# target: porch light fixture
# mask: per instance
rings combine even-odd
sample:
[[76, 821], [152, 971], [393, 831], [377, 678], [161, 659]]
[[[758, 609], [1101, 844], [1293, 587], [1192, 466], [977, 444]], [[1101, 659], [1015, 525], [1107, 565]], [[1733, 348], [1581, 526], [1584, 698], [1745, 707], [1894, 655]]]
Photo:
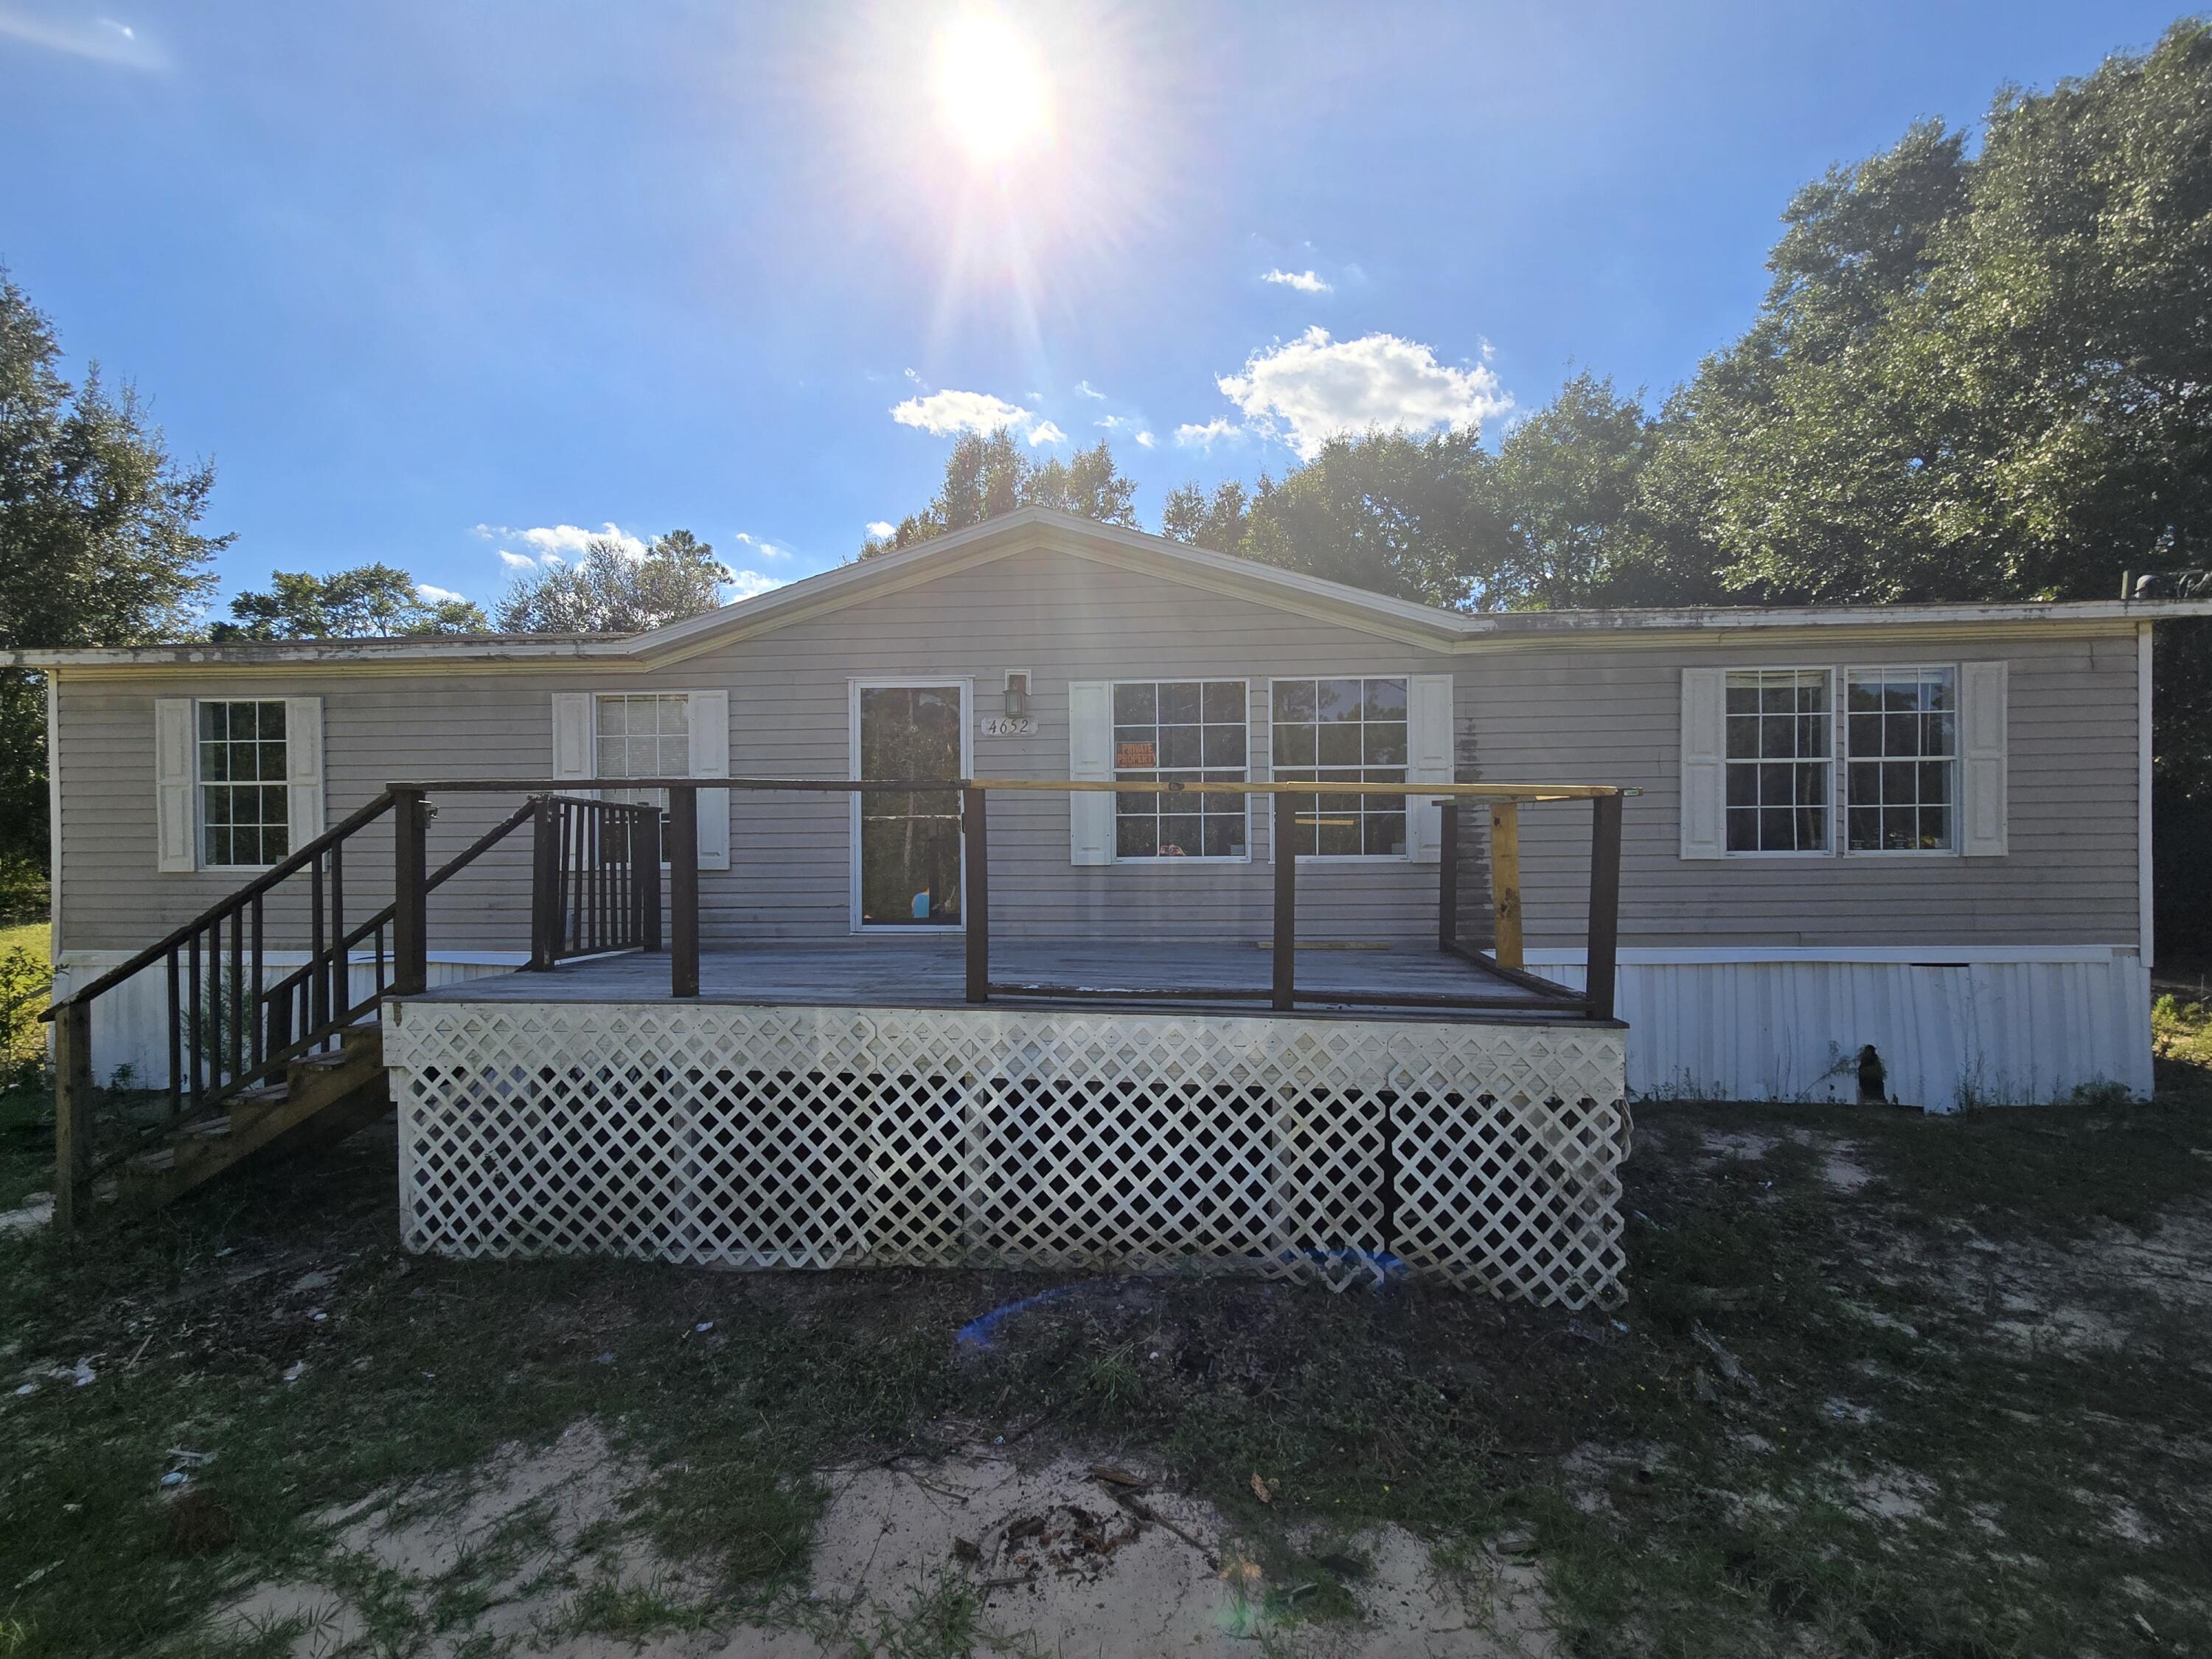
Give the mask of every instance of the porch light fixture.
[[1008, 671], [1006, 676], [1003, 708], [1005, 715], [1011, 720], [1022, 720], [1029, 714], [1030, 675], [1026, 671]]

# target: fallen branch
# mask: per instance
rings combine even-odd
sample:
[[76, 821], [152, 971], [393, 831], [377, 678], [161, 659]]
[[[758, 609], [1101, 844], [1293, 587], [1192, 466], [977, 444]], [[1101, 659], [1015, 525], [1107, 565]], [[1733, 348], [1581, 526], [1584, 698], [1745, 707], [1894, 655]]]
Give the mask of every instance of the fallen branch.
[[1755, 1395], [1759, 1390], [1759, 1384], [1753, 1376], [1728, 1349], [1698, 1321], [1692, 1320], [1691, 1336], [1711, 1355], [1723, 1378]]
[[1139, 1521], [1158, 1526], [1178, 1538], [1200, 1554], [1211, 1570], [1219, 1571], [1221, 1559], [1204, 1542], [1188, 1531], [1161, 1514], [1135, 1494], [1102, 1481], [1115, 1502]]

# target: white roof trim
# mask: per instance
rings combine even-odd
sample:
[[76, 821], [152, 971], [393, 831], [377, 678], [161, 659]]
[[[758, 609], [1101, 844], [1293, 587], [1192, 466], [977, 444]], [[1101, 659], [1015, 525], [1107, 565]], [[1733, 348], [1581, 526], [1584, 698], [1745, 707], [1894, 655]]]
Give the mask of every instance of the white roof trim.
[[595, 661], [637, 664], [693, 654], [721, 635], [749, 636], [953, 570], [1037, 548], [1085, 556], [1445, 650], [1561, 641], [1626, 633], [1729, 634], [1751, 630], [2118, 624], [2212, 615], [2212, 601], [2131, 600], [1460, 612], [1416, 604], [1320, 578], [1046, 509], [1029, 507], [899, 551], [841, 567], [650, 632], [600, 636], [486, 636], [212, 644], [0, 652], [0, 666], [46, 667], [160, 665], [242, 667], [370, 663], [581, 665]]

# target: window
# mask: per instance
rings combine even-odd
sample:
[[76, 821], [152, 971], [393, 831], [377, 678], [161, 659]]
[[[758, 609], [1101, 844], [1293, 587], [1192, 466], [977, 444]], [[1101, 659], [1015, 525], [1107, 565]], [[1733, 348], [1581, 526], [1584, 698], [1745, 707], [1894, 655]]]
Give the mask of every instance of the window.
[[[1240, 680], [1117, 682], [1112, 688], [1115, 781], [1247, 783], [1247, 684]], [[1184, 857], [1242, 859], [1247, 855], [1247, 797], [1240, 793], [1177, 794], [1151, 791], [1116, 794], [1115, 857], [1125, 860]]]
[[290, 848], [285, 702], [280, 700], [246, 702], [200, 702], [197, 707], [197, 772], [202, 866], [262, 867], [283, 859]]
[[[1277, 781], [1316, 781], [1404, 783], [1407, 767], [1407, 679], [1400, 678], [1277, 680], [1273, 686], [1273, 775]], [[1332, 794], [1298, 798], [1298, 856], [1405, 856], [1407, 850], [1407, 817], [1404, 796]]]
[[[690, 697], [683, 694], [601, 695], [597, 698], [595, 770], [599, 778], [651, 777], [686, 777], [691, 775]], [[612, 790], [604, 791], [605, 799], [667, 806], [665, 790]]]
[[1781, 669], [1730, 672], [1726, 677], [1724, 729], [1726, 850], [1731, 853], [1823, 853], [1828, 850], [1832, 755], [1829, 671]]
[[1845, 710], [1845, 845], [1848, 851], [1948, 851], [1954, 847], [1958, 762], [1955, 671], [1950, 667], [1851, 671], [1847, 677]]

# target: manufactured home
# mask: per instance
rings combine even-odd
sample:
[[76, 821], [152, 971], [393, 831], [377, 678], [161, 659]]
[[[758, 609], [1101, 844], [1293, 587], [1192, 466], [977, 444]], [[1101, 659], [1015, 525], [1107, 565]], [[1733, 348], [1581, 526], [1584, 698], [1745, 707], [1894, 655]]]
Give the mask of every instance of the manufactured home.
[[[71, 1065], [94, 1083], [169, 1091], [185, 1121], [373, 1015], [398, 1103], [409, 1243], [459, 1253], [579, 1248], [761, 1263], [1002, 1257], [1149, 1260], [1201, 1249], [1328, 1278], [1410, 1261], [1503, 1289], [1576, 1301], [1608, 1293], [1618, 1261], [1614, 1176], [1633, 1097], [1884, 1099], [1933, 1110], [2150, 1086], [2149, 648], [2153, 623], [2212, 605], [2161, 601], [1472, 614], [1437, 610], [1033, 508], [638, 635], [356, 641], [17, 653], [49, 678], [57, 993]], [[1502, 1231], [1468, 1196], [1504, 1160], [1524, 1213]]]

